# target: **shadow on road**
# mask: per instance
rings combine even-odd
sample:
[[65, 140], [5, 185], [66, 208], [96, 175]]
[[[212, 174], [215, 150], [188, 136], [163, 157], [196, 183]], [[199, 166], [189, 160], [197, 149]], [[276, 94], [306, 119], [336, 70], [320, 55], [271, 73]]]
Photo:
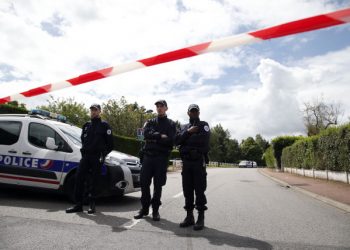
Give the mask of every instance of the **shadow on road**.
[[106, 215], [102, 213], [97, 211], [94, 215], [89, 215], [85, 213], [77, 213], [80, 217], [94, 221], [96, 224], [101, 225], [107, 226], [111, 227], [113, 232], [121, 232], [127, 230], [127, 229], [122, 227], [122, 225], [126, 224], [128, 222], [132, 221], [131, 219], [121, 218], [123, 217], [118, 217], [114, 215]]
[[211, 228], [205, 227], [205, 229], [201, 231], [193, 231], [192, 227], [186, 228], [180, 228], [178, 223], [175, 223], [162, 218], [160, 222], [155, 222], [149, 218], [144, 219], [154, 226], [160, 229], [165, 231], [169, 231], [180, 237], [203, 238], [208, 240], [209, 243], [216, 246], [222, 246], [226, 245], [234, 247], [254, 248], [264, 250], [272, 249], [273, 247], [268, 243], [263, 241], [248, 237], [241, 236], [234, 234], [221, 231]]
[[[64, 210], [73, 204], [63, 195], [58, 193], [46, 191], [39, 190], [28, 190], [20, 188], [16, 188], [0, 187], [0, 206], [7, 206], [24, 208], [45, 209], [49, 212], [55, 212]], [[122, 197], [111, 197], [99, 198], [96, 203], [98, 210], [102, 212], [124, 212], [136, 210], [139, 208], [139, 204], [140, 202], [138, 197], [128, 196]]]

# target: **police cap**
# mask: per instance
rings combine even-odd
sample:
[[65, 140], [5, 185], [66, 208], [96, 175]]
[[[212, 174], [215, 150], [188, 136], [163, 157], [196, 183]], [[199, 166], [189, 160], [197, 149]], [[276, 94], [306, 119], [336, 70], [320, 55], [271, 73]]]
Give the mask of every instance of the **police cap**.
[[167, 102], [166, 101], [161, 99], [161, 100], [156, 101], [155, 104], [155, 105], [160, 104], [165, 106], [166, 108], [167, 106]]
[[98, 104], [95, 103], [91, 105], [90, 108], [91, 109], [96, 109], [101, 110], [101, 106]]
[[198, 111], [200, 111], [200, 109], [198, 105], [196, 104], [191, 104], [190, 106], [189, 104], [188, 111], [194, 110], [194, 109]]

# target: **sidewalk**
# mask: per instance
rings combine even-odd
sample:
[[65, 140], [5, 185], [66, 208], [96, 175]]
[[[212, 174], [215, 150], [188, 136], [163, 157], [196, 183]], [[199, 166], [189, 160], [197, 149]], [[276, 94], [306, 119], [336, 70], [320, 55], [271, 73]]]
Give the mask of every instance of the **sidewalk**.
[[350, 185], [344, 183], [311, 178], [283, 172], [277, 172], [273, 169], [267, 168], [258, 170], [264, 175], [267, 176], [284, 185], [302, 192], [315, 198], [337, 207], [346, 211], [350, 213]]

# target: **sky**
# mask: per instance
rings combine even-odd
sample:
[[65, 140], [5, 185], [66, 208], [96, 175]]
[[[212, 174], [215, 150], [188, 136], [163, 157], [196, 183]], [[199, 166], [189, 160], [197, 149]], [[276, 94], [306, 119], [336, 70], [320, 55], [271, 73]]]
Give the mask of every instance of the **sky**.
[[[1, 0], [0, 8], [0, 98], [39, 86], [72, 78], [84, 73], [111, 66], [115, 66], [200, 43], [214, 40], [348, 7], [349, 1], [269, 0], [203, 0], [199, 1], [187, 0], [64, 0], [56, 1], [34, 0]], [[110, 99], [120, 99], [123, 95], [129, 103], [136, 102], [146, 108], [155, 110], [154, 101], [165, 98], [169, 106], [168, 117], [183, 123], [188, 121], [187, 106], [193, 102], [201, 107], [201, 119], [207, 121], [212, 127], [218, 124], [229, 130], [232, 138], [240, 140], [258, 134], [269, 140], [279, 135], [306, 135], [302, 110], [305, 103], [321, 99], [329, 103], [339, 103], [344, 111], [340, 123], [348, 122], [350, 115], [350, 39], [350, 25], [346, 24], [325, 29], [261, 42], [150, 67], [49, 93], [55, 98], [73, 97], [87, 106], [94, 102], [103, 103]], [[30, 108], [45, 104], [50, 94], [19, 100]]]

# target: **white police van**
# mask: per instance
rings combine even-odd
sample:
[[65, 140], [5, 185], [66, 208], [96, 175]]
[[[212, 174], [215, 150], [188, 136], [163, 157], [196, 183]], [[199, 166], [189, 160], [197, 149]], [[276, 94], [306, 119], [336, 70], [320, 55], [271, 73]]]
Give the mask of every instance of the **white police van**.
[[[81, 129], [75, 126], [65, 123], [65, 117], [53, 114], [49, 112], [40, 110], [35, 110], [30, 114], [0, 114], [0, 184], [5, 184], [29, 187], [49, 189], [63, 192], [73, 200], [74, 194], [75, 174], [81, 158], [80, 147], [81, 149]], [[135, 192], [140, 190], [140, 174], [141, 166], [139, 158], [116, 151], [112, 151], [106, 158], [105, 162], [101, 168], [101, 174], [98, 181], [98, 196], [108, 196], [112, 195], [121, 196], [127, 193]]]

